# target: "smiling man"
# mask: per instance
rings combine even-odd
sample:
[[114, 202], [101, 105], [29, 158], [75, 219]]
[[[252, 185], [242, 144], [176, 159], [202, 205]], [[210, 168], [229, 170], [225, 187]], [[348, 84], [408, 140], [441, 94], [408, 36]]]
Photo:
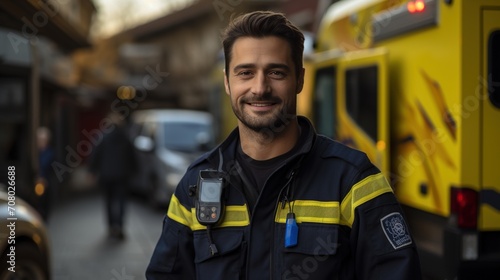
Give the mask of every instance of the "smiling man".
[[226, 91], [230, 97], [233, 110], [238, 120], [241, 145], [244, 153], [256, 160], [266, 160], [280, 155], [290, 150], [298, 140], [299, 128], [296, 118], [296, 96], [302, 89], [304, 72], [302, 68], [296, 69], [292, 57], [292, 50], [286, 40], [275, 36], [269, 36], [260, 38], [244, 37], [235, 39], [230, 56], [231, 60], [225, 71], [225, 85]]
[[163, 226], [163, 231], [146, 272], [147, 279], [421, 279], [417, 252], [400, 206], [385, 178], [364, 154], [317, 134], [308, 119], [296, 115], [297, 94], [302, 90], [304, 75], [302, 59], [304, 37], [301, 32], [280, 13], [258, 11], [240, 16], [231, 22], [224, 33], [223, 42], [225, 57], [225, 88], [238, 121], [238, 126], [228, 138], [215, 149], [201, 157], [190, 166], [173, 195]]

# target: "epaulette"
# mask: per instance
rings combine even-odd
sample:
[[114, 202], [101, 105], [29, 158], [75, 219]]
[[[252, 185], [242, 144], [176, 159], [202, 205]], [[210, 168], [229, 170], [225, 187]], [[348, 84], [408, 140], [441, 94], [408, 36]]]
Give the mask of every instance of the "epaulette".
[[318, 135], [317, 142], [318, 140], [318, 144], [317, 148], [322, 149], [320, 152], [322, 158], [338, 158], [346, 162], [360, 170], [364, 170], [373, 166], [365, 153], [359, 150], [350, 147], [335, 140], [333, 140], [325, 136]]

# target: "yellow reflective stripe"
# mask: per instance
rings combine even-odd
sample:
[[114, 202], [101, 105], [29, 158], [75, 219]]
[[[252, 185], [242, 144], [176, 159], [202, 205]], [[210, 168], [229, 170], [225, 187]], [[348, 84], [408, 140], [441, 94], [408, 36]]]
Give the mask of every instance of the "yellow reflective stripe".
[[[354, 214], [356, 207], [386, 192], [391, 192], [393, 191], [382, 172], [374, 175], [370, 175], [353, 186], [340, 205], [338, 201], [295, 200], [291, 202], [292, 207], [297, 223], [305, 222], [329, 224], [340, 224], [352, 227], [354, 219]], [[286, 203], [284, 209], [280, 203], [275, 218], [275, 222], [280, 223], [286, 223], [286, 217], [290, 210], [290, 204]]]
[[[340, 217], [339, 208], [339, 201], [327, 201], [305, 200], [296, 200], [291, 202], [291, 206], [295, 215], [297, 223], [308, 222], [314, 223], [333, 224], [339, 224]], [[280, 203], [276, 213], [275, 222], [280, 223], [286, 223], [286, 217], [289, 212], [290, 203], [286, 203], [284, 209]]]
[[[296, 200], [291, 202], [292, 208], [298, 223], [308, 222], [312, 223], [333, 224], [340, 224], [352, 227], [356, 207], [384, 193], [393, 191], [383, 174], [379, 173], [374, 175], [369, 176], [354, 185], [339, 205], [339, 201]], [[207, 228], [197, 221], [195, 207], [189, 210], [182, 205], [178, 200], [175, 195], [173, 195], [167, 214], [169, 218], [194, 230], [203, 230]], [[246, 205], [230, 205], [225, 207], [224, 220], [216, 227], [239, 227], [249, 225], [250, 221]], [[289, 212], [290, 204], [286, 203], [284, 209], [280, 203], [276, 213], [275, 222], [280, 223], [286, 223], [286, 217]]]
[[242, 226], [246, 226], [250, 224], [250, 221], [246, 205], [229, 205], [231, 206], [226, 206], [225, 209], [224, 218], [221, 224], [216, 227], [227, 227]]
[[379, 173], [374, 175], [370, 175], [353, 186], [349, 192], [344, 198], [341, 203], [341, 219], [340, 223], [347, 226], [351, 227], [354, 221], [355, 211], [356, 207], [384, 193], [393, 192], [391, 187], [382, 173]]
[[174, 194], [171, 198], [170, 204], [168, 208], [167, 215], [169, 218], [175, 221], [188, 227], [191, 227], [192, 223], [192, 214], [190, 210], [189, 210], [180, 203], [178, 199]]
[[193, 220], [193, 224], [191, 225], [191, 229], [192, 231], [199, 230], [205, 230], [206, 228], [206, 226], [202, 225], [197, 221], [196, 217], [195, 208], [192, 208], [193, 217], [192, 222]]
[[[205, 230], [206, 226], [200, 224], [196, 217], [196, 209], [192, 207], [190, 211], [182, 205], [179, 201], [175, 195], [173, 195], [170, 204], [167, 214], [168, 217], [175, 221], [188, 227], [193, 231], [198, 230]], [[225, 207], [225, 211], [222, 223], [215, 227], [230, 227], [245, 226], [249, 225], [250, 221], [246, 205], [230, 205]]]
[[[230, 205], [225, 207], [223, 219], [221, 223], [215, 226], [216, 228], [227, 227], [233, 227], [246, 226], [250, 224], [250, 221], [247, 209], [246, 204], [244, 205]], [[193, 223], [191, 227], [192, 230], [205, 230], [206, 226], [200, 224], [196, 217], [196, 209], [192, 207], [191, 213], [192, 211], [192, 219]]]

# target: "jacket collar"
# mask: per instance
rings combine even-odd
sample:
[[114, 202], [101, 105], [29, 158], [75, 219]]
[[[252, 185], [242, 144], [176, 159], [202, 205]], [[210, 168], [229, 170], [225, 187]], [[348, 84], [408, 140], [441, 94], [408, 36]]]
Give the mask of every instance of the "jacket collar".
[[[214, 169], [222, 168], [222, 171], [227, 171], [231, 170], [235, 160], [237, 146], [239, 143], [239, 131], [236, 127], [225, 140], [219, 145], [192, 163], [191, 167], [194, 167], [200, 164], [207, 163]], [[311, 150], [316, 138], [316, 133], [314, 128], [310, 121], [306, 117], [298, 116], [297, 119], [302, 132], [307, 135], [305, 143], [297, 151], [291, 158], [295, 158], [299, 155], [307, 154]]]

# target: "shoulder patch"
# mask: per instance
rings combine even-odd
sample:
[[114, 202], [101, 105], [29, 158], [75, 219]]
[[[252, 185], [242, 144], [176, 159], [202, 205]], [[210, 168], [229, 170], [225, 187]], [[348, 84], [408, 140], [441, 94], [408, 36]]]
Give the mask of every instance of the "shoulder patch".
[[387, 215], [380, 220], [382, 228], [389, 242], [390, 242], [394, 249], [397, 249], [412, 243], [412, 240], [409, 233], [408, 228], [402, 215], [398, 212], [394, 212]]

